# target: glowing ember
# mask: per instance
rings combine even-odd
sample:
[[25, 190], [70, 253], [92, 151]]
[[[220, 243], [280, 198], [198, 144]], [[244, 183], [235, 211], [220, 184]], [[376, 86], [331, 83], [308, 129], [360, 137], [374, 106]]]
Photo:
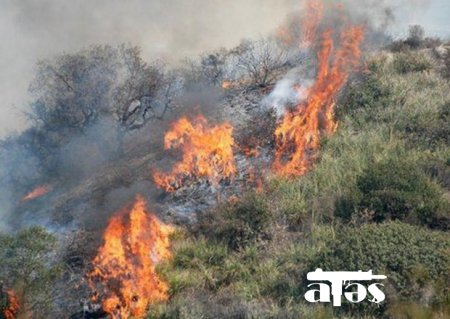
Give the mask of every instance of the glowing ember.
[[18, 300], [15, 294], [12, 290], [8, 290], [7, 292], [8, 302], [8, 308], [3, 311], [3, 315], [5, 319], [15, 319], [19, 310], [19, 305]]
[[240, 149], [243, 154], [247, 157], [256, 157], [260, 156], [260, 152], [259, 151], [256, 147], [246, 146], [241, 146]]
[[169, 192], [171, 192], [182, 186], [185, 181], [191, 178], [204, 178], [212, 184], [217, 185], [221, 180], [233, 178], [236, 172], [233, 150], [234, 140], [232, 135], [233, 129], [231, 125], [227, 123], [221, 125], [211, 126], [203, 116], [198, 116], [193, 122], [185, 117], [177, 121], [165, 135], [165, 149], [174, 149], [178, 148], [182, 150], [182, 157], [181, 161], [175, 164], [170, 173], [155, 172], [154, 177], [154, 181], [159, 187]]
[[227, 90], [231, 88], [232, 86], [232, 82], [227, 80], [226, 80], [222, 82], [222, 88], [225, 90]]
[[323, 17], [324, 13], [324, 7], [323, 3], [319, 0], [308, 0], [306, 3], [305, 14], [302, 20], [302, 31], [303, 35], [302, 38], [301, 47], [305, 48], [309, 46], [316, 41], [316, 38], [319, 25]]
[[360, 48], [363, 38], [363, 29], [359, 27], [351, 27], [341, 33], [340, 40], [340, 46], [335, 52], [332, 35], [332, 31], [328, 31], [323, 34], [321, 50], [318, 54], [318, 72], [315, 83], [308, 91], [307, 101], [299, 103], [294, 111], [286, 113], [282, 121], [275, 131], [276, 149], [274, 168], [277, 173], [284, 176], [296, 176], [304, 174], [316, 157], [321, 134], [334, 132], [337, 126], [333, 116], [334, 106], [334, 99], [337, 93], [347, 81], [349, 74], [359, 63], [361, 52]]
[[155, 270], [155, 266], [158, 262], [168, 259], [171, 255], [169, 249], [170, 244], [169, 235], [173, 232], [173, 228], [160, 222], [154, 215], [148, 212], [145, 200], [139, 195], [131, 208], [125, 208], [110, 220], [103, 237], [104, 243], [99, 249], [97, 255], [93, 261], [94, 269], [88, 276], [91, 288], [95, 291], [99, 291], [100, 296], [96, 295], [94, 299], [101, 298], [104, 310], [111, 314], [115, 318], [125, 319], [130, 317], [139, 318], [145, 316], [148, 306], [153, 303], [164, 301], [168, 299], [168, 285], [159, 278]]
[[34, 189], [22, 198], [22, 201], [30, 201], [43, 196], [50, 192], [52, 190], [52, 186], [48, 185], [42, 185], [40, 186], [39, 186]]

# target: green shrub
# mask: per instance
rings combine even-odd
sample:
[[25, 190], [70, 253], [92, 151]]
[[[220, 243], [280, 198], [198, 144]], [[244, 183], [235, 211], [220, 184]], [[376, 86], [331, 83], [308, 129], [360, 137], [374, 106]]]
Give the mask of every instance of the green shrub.
[[443, 187], [448, 190], [450, 190], [450, 156], [447, 160], [439, 159], [430, 159], [423, 163], [424, 169], [427, 173], [429, 175], [435, 179]]
[[423, 305], [445, 305], [448, 294], [448, 288], [450, 257], [449, 253], [450, 237], [448, 233], [433, 231], [397, 222], [391, 222], [377, 225], [373, 224], [365, 225], [358, 229], [354, 228], [347, 228], [342, 230], [334, 242], [327, 251], [321, 252], [309, 269], [315, 269], [319, 267], [325, 270], [338, 270], [365, 271], [372, 270], [377, 274], [383, 274], [387, 276], [385, 292], [388, 303], [406, 301]]
[[250, 193], [245, 195], [237, 201], [230, 201], [215, 210], [210, 212], [203, 216], [199, 216], [200, 231], [208, 237], [218, 241], [226, 243], [230, 248], [235, 249], [242, 248], [258, 239], [266, 238], [270, 235], [267, 230], [271, 223], [272, 215], [264, 198], [260, 195], [256, 193]]
[[450, 304], [446, 307], [439, 307], [436, 309], [416, 304], [414, 303], [405, 302], [401, 303], [395, 303], [388, 307], [387, 312], [390, 318], [401, 319], [439, 319], [450, 318]]
[[223, 245], [218, 245], [207, 241], [203, 239], [199, 239], [194, 243], [190, 241], [185, 242], [183, 245], [176, 247], [176, 251], [177, 253], [174, 257], [173, 262], [175, 266], [179, 267], [195, 269], [200, 265], [218, 266], [223, 265], [223, 263], [228, 254], [227, 247]]
[[241, 319], [248, 318], [246, 315], [252, 312], [248, 304], [236, 297], [232, 296], [213, 296], [206, 294], [203, 292], [195, 292], [197, 293], [182, 298], [176, 299], [169, 304], [156, 309], [151, 310], [146, 319], [196, 319], [200, 318], [207, 319], [214, 319], [218, 318], [227, 319]]
[[[413, 224], [425, 225], [430, 227], [446, 229], [449, 227], [445, 209], [449, 206], [444, 200], [441, 191], [437, 185], [430, 181], [428, 177], [422, 172], [418, 166], [406, 160], [390, 159], [370, 164], [357, 180], [357, 187], [358, 191], [347, 195], [336, 204], [336, 215], [349, 219], [355, 217], [365, 217], [361, 214], [368, 214], [369, 221], [380, 222], [388, 220], [399, 220]], [[357, 216], [352, 216], [356, 212]]]
[[447, 101], [440, 107], [436, 110], [432, 110], [415, 114], [411, 114], [408, 119], [402, 126], [405, 138], [410, 142], [411, 146], [415, 147], [419, 144], [429, 148], [435, 148], [444, 145], [450, 145], [450, 101]]
[[194, 290], [205, 289], [214, 291], [230, 282], [231, 275], [224, 266], [230, 257], [230, 252], [226, 245], [212, 241], [205, 240], [204, 238], [195, 239], [189, 238], [180, 238], [175, 240], [173, 248], [174, 256], [170, 261], [159, 266], [159, 270], [162, 276], [168, 281], [170, 289], [170, 295], [174, 296], [179, 294], [185, 290]]
[[377, 76], [372, 74], [356, 81], [349, 86], [345, 94], [341, 99], [336, 114], [338, 118], [343, 118], [343, 116], [354, 113], [355, 110], [362, 109], [366, 109], [382, 107], [388, 107], [392, 102], [393, 97], [391, 89], [387, 85], [383, 84]]
[[62, 273], [62, 265], [54, 260], [56, 260], [54, 251], [58, 248], [56, 238], [41, 227], [35, 226], [21, 230], [14, 234], [6, 234], [0, 233], [0, 281], [5, 282], [6, 286], [15, 290], [20, 293], [21, 310], [26, 309], [38, 318], [44, 318], [53, 317], [56, 306], [54, 302], [54, 286], [58, 281]]
[[409, 53], [400, 53], [396, 54], [393, 63], [393, 67], [396, 72], [400, 74], [405, 74], [413, 72], [422, 72], [431, 69], [432, 65], [430, 61], [423, 54], [419, 53], [407, 52]]
[[[299, 303], [292, 303], [288, 306], [279, 306], [274, 301], [266, 299], [254, 300], [250, 302], [242, 300], [234, 296], [211, 296], [198, 294], [180, 297], [172, 301], [170, 304], [154, 310], [148, 315], [147, 319], [228, 319], [296, 319], [300, 318], [305, 319], [330, 319], [335, 318], [331, 309], [320, 305], [316, 306], [312, 306], [303, 302]], [[344, 319], [356, 319], [356, 317], [347, 317]]]

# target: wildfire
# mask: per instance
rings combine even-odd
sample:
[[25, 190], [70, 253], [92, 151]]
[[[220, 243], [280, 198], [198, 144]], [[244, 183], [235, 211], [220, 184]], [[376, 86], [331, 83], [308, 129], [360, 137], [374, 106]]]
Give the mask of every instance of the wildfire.
[[316, 38], [319, 25], [323, 17], [324, 13], [324, 7], [323, 3], [319, 0], [309, 0], [306, 2], [305, 15], [302, 21], [302, 31], [303, 35], [302, 38], [301, 47], [305, 48], [309, 46], [316, 41]]
[[19, 303], [14, 291], [10, 290], [7, 291], [8, 303], [8, 308], [3, 311], [3, 316], [7, 319], [15, 319], [17, 314], [19, 310]]
[[181, 149], [182, 153], [182, 160], [175, 164], [170, 173], [154, 172], [154, 180], [157, 186], [171, 193], [183, 185], [186, 180], [192, 178], [204, 178], [212, 184], [216, 185], [222, 180], [235, 177], [236, 170], [233, 151], [234, 139], [232, 135], [233, 131], [233, 127], [227, 123], [221, 125], [211, 126], [203, 116], [198, 116], [192, 123], [188, 118], [184, 117], [174, 123], [169, 131], [165, 134], [165, 149]]
[[[147, 210], [147, 204], [141, 196], [137, 196], [133, 206], [125, 208], [110, 220], [103, 236], [104, 244], [99, 248], [98, 253], [93, 261], [94, 269], [88, 276], [92, 290], [97, 291], [97, 287], [102, 287], [99, 293], [105, 296], [102, 300], [103, 308], [115, 318], [125, 319], [130, 317], [141, 318], [146, 314], [147, 307], [153, 303], [168, 300], [168, 285], [159, 278], [155, 270], [155, 265], [162, 260], [167, 260], [171, 256], [169, 248], [170, 246], [169, 235], [173, 232], [173, 228], [160, 222], [156, 217]], [[97, 294], [94, 299], [98, 298]]]
[[360, 46], [363, 39], [363, 29], [359, 27], [349, 27], [340, 34], [340, 47], [335, 51], [332, 31], [323, 32], [321, 48], [318, 54], [318, 72], [315, 82], [308, 91], [308, 96], [305, 102], [300, 102], [294, 111], [287, 112], [275, 132], [276, 150], [274, 168], [277, 173], [284, 176], [297, 176], [305, 173], [316, 156], [321, 134], [334, 132], [338, 128], [333, 116], [334, 108], [334, 99], [337, 93], [346, 82], [350, 73], [359, 63], [361, 52]]
[[23, 202], [28, 201], [30, 201], [43, 196], [52, 191], [52, 186], [48, 185], [42, 185], [37, 187], [23, 197], [22, 200]]

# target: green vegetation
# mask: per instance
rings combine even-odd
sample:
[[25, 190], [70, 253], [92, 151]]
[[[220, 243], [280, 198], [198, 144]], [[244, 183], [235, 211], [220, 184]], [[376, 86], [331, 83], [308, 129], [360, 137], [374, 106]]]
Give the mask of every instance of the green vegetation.
[[381, 222], [387, 220], [400, 220], [405, 222], [437, 228], [448, 229], [448, 218], [445, 213], [449, 211], [449, 206], [443, 198], [441, 189], [434, 183], [415, 165], [405, 160], [389, 160], [376, 163], [371, 163], [357, 179], [357, 190], [343, 198], [336, 208], [336, 214], [342, 217], [350, 219], [355, 212], [359, 218], [369, 218], [369, 221]]
[[[322, 138], [318, 160], [306, 175], [296, 179], [274, 178], [265, 181], [263, 189], [246, 193], [198, 215], [198, 220], [173, 235], [173, 258], [157, 267], [170, 289], [170, 301], [151, 308], [147, 318], [173, 319], [222, 318], [304, 318], [308, 319], [355, 318], [450, 318], [449, 272], [450, 268], [450, 143], [450, 53], [440, 59], [432, 48], [433, 39], [424, 39], [420, 28], [412, 27], [409, 38], [392, 46], [392, 52], [382, 53], [368, 60], [368, 71], [353, 77], [336, 104], [339, 127], [335, 135]], [[60, 160], [60, 150], [82, 136], [89, 140], [98, 134], [95, 128], [103, 115], [113, 123], [113, 140], [117, 140], [106, 153], [116, 160], [124, 154], [126, 137], [153, 120], [160, 119], [172, 107], [182, 85], [159, 64], [147, 65], [140, 57], [138, 48], [130, 47], [96, 47], [73, 55], [66, 55], [54, 62], [41, 63], [32, 88], [36, 98], [31, 113], [35, 125], [19, 138], [4, 143], [2, 155], [11, 168], [1, 175], [20, 190], [55, 168], [55, 176], [66, 171], [65, 166], [54, 166]], [[67, 315], [67, 305], [78, 304], [63, 296], [75, 277], [59, 264], [68, 263], [63, 256], [55, 256], [57, 240], [42, 228], [32, 227], [11, 235], [0, 234], [0, 280], [16, 291], [26, 314], [32, 313], [35, 318], [63, 317]], [[268, 90], [280, 74], [296, 62], [276, 51], [272, 59], [270, 42], [245, 42], [232, 52], [219, 51], [191, 62], [184, 75], [190, 84], [209, 83], [219, 88], [225, 80], [244, 81], [242, 94], [261, 88]], [[325, 270], [369, 270], [389, 276], [385, 289], [387, 301], [378, 307], [368, 302], [336, 309], [328, 305], [311, 305], [304, 301], [307, 273], [320, 267]], [[238, 74], [227, 74], [229, 61], [237, 61]], [[153, 113], [150, 101], [158, 101], [162, 114]], [[72, 171], [74, 182], [82, 175], [91, 173], [82, 171]], [[258, 124], [260, 133], [271, 134], [265, 125]], [[87, 71], [79, 74], [79, 65], [85, 65]], [[25, 168], [34, 170], [32, 177], [25, 173]], [[92, 171], [107, 162], [92, 165]], [[13, 216], [19, 220], [22, 211]]]
[[332, 247], [318, 255], [315, 265], [328, 269], [371, 269], [375, 272], [386, 274], [389, 279], [386, 289], [388, 297], [397, 298], [391, 302], [405, 302], [429, 305], [445, 305], [449, 292], [447, 283], [449, 279], [448, 268], [450, 261], [448, 250], [450, 246], [450, 238], [447, 233], [429, 231], [423, 228], [406, 225], [402, 223], [396, 222], [377, 225], [369, 224], [357, 229], [344, 229], [336, 239]]
[[420, 72], [428, 70], [432, 67], [431, 63], [424, 55], [417, 53], [399, 53], [394, 57], [393, 67], [396, 72], [400, 74], [404, 74], [414, 72]]
[[245, 194], [239, 201], [228, 203], [219, 207], [215, 210], [201, 216], [199, 224], [202, 233], [214, 240], [224, 242], [230, 249], [238, 249], [246, 246], [254, 242], [258, 239], [268, 239], [269, 234], [267, 230], [273, 219], [269, 210], [268, 205], [262, 196], [254, 193]]
[[[174, 259], [159, 269], [171, 286], [171, 298], [168, 304], [152, 310], [148, 318], [442, 318], [450, 316], [448, 282], [450, 237], [448, 231], [449, 224], [450, 164], [449, 129], [450, 85], [431, 57], [422, 51], [408, 50], [397, 53], [387, 53], [370, 61], [368, 74], [354, 79], [340, 98], [337, 113], [340, 123], [338, 133], [323, 140], [319, 160], [308, 174], [295, 180], [275, 179], [267, 182], [262, 193], [251, 193], [203, 215], [192, 229], [174, 237]], [[313, 306], [303, 300], [306, 273], [318, 267], [330, 270], [371, 270], [388, 275], [389, 281], [385, 288], [387, 300], [380, 308], [366, 302], [356, 307], [344, 306], [338, 311], [331, 307]]]
[[0, 279], [4, 282], [6, 287], [12, 288], [16, 293], [21, 305], [21, 313], [33, 313], [33, 316], [40, 317], [45, 316], [54, 305], [54, 285], [61, 272], [59, 265], [54, 263], [54, 252], [56, 248], [56, 238], [40, 227], [32, 227], [21, 231], [13, 235], [0, 234], [0, 259], [1, 263], [0, 272]]

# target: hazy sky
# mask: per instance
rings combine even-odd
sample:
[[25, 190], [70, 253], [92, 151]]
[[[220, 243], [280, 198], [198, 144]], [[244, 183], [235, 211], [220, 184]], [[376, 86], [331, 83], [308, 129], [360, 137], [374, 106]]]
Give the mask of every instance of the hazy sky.
[[[23, 112], [29, 99], [27, 91], [36, 61], [63, 52], [72, 52], [92, 44], [117, 44], [125, 42], [142, 46], [144, 56], [148, 61], [159, 57], [173, 62], [184, 56], [219, 47], [236, 45], [241, 38], [265, 35], [282, 23], [287, 14], [298, 8], [298, 0], [121, 0], [0, 0], [0, 91], [2, 95], [0, 107], [0, 137], [12, 132], [22, 130], [25, 124]], [[450, 0], [417, 1], [403, 1], [408, 3], [401, 15], [400, 22], [393, 32], [399, 34], [411, 23], [420, 23], [433, 34], [450, 35]], [[428, 4], [419, 9], [418, 2]], [[384, 0], [385, 3], [395, 2]]]

